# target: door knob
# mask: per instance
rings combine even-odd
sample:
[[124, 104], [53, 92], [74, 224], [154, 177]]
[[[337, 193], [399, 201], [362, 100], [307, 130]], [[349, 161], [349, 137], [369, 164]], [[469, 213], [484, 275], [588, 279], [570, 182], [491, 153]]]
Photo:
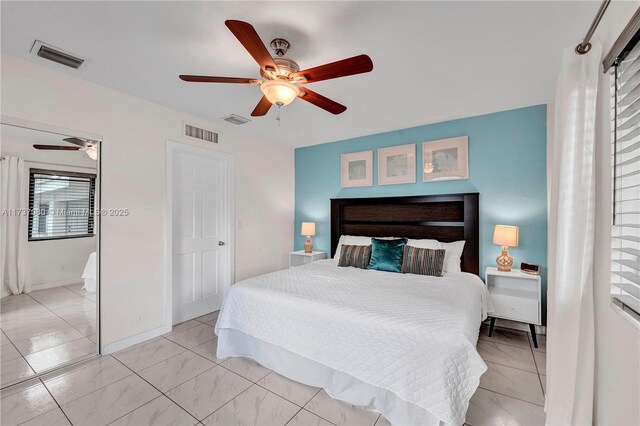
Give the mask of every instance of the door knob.
[[218, 245], [220, 246], [224, 246], [225, 244], [225, 242], [223, 241], [218, 241]]

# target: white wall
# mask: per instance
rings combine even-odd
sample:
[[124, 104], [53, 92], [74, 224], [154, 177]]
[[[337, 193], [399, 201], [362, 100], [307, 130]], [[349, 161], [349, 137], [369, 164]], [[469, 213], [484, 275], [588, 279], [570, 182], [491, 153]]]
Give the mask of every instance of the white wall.
[[[92, 237], [67, 239], [38, 241], [31, 241], [27, 243], [27, 248], [30, 274], [33, 290], [81, 282], [81, 276], [90, 253], [96, 250], [97, 244], [97, 239]], [[86, 158], [83, 154], [76, 152], [57, 152], [36, 150], [31, 145], [38, 141], [18, 140], [6, 136], [4, 124], [1, 131], [0, 154], [19, 157], [25, 160], [27, 168], [34, 168], [92, 173], [96, 173], [95, 161]], [[10, 294], [9, 289], [3, 285], [2, 296]], [[26, 138], [29, 132], [22, 132]]]
[[[610, 99], [610, 81], [608, 75], [603, 75], [599, 85], [597, 110], [596, 183], [596, 230], [594, 276], [595, 297], [596, 357], [594, 423], [598, 425], [640, 425], [640, 409], [638, 405], [640, 398], [640, 329], [624, 318], [612, 308], [610, 301], [610, 271], [611, 177]], [[596, 33], [603, 45], [603, 54], [606, 54], [636, 10], [640, 5], [639, 1], [625, 2], [618, 1], [611, 3]]]
[[[106, 217], [102, 218], [101, 251], [102, 345], [110, 345], [141, 333], [148, 335], [165, 325], [165, 267], [165, 144], [168, 139], [181, 142], [194, 143], [181, 136], [182, 120], [194, 121], [221, 131], [220, 146], [194, 142], [199, 146], [204, 146], [234, 154], [236, 159], [236, 280], [286, 267], [288, 253], [292, 248], [291, 238], [293, 222], [293, 150], [287, 147], [244, 135], [240, 129], [222, 122], [210, 123], [174, 110], [28, 62], [3, 54], [1, 58], [2, 113], [6, 115], [102, 135], [102, 208], [128, 208], [131, 214], [126, 217]], [[211, 103], [226, 102], [212, 97]]]

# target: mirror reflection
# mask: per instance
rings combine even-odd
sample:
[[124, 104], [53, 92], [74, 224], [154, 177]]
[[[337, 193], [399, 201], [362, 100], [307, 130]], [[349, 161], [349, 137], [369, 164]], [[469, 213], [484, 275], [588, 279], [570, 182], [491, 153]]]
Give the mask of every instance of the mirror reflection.
[[93, 213], [97, 207], [96, 203], [98, 142], [69, 135], [62, 135], [2, 124], [0, 130], [0, 223], [1, 227], [0, 262], [2, 285], [0, 320], [1, 338], [0, 367], [1, 387], [6, 386], [97, 353], [97, 223]]

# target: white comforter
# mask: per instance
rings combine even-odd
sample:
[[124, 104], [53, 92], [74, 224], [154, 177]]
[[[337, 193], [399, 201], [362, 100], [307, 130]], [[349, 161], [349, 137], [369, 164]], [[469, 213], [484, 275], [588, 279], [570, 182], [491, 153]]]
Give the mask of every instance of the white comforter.
[[237, 330], [339, 371], [347, 373], [368, 384], [388, 390], [407, 402], [418, 405], [445, 423], [463, 424], [469, 400], [478, 386], [480, 376], [488, 369], [475, 349], [480, 324], [490, 307], [490, 300], [485, 286], [477, 276], [470, 274], [447, 274], [442, 278], [337, 267], [335, 260], [324, 260], [304, 266], [255, 277], [233, 285], [225, 301], [216, 326], [216, 331], [227, 328]]

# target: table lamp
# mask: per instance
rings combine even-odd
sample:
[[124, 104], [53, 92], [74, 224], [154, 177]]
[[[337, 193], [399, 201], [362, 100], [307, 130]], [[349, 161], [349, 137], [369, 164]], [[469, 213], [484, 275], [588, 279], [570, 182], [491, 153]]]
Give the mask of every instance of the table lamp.
[[516, 226], [496, 225], [494, 230], [493, 241], [494, 244], [502, 246], [502, 254], [496, 258], [499, 271], [510, 272], [513, 264], [513, 260], [508, 253], [507, 247], [518, 247], [518, 242], [519, 228]]
[[306, 241], [304, 245], [304, 253], [312, 253], [313, 245], [311, 241], [311, 236], [315, 235], [315, 222], [303, 222], [302, 224], [301, 235], [306, 236]]

